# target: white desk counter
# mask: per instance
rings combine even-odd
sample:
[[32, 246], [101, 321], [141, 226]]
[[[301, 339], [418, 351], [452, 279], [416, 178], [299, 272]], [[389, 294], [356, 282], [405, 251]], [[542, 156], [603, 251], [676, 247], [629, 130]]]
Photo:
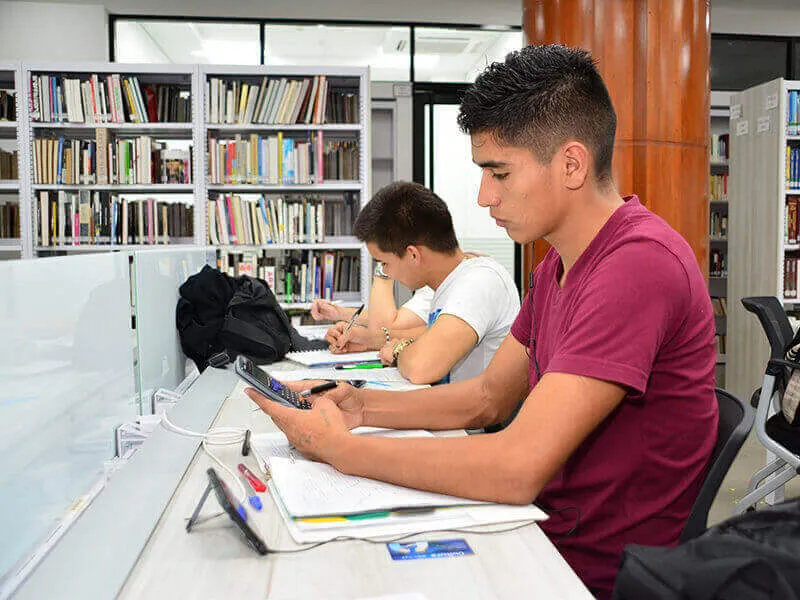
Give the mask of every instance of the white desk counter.
[[[474, 552], [473, 556], [393, 562], [385, 545], [362, 542], [336, 542], [298, 554], [258, 556], [246, 543], [238, 530], [226, 516], [201, 524], [188, 535], [184, 526], [207, 484], [206, 468], [212, 464], [206, 453], [198, 451], [121, 591], [120, 598], [194, 598], [351, 599], [415, 592], [430, 599], [591, 598], [590, 594], [536, 524], [514, 532], [483, 535], [451, 533], [429, 533], [413, 539], [466, 538]], [[250, 410], [255, 405], [242, 395], [234, 394], [225, 402], [215, 423], [219, 426], [245, 426], [256, 432], [276, 431], [275, 427], [263, 413]], [[295, 548], [269, 495], [262, 496], [265, 510], [255, 515], [262, 538], [270, 548]], [[231, 467], [242, 459], [239, 447], [215, 447], [216, 454]], [[201, 514], [213, 514], [219, 508], [212, 493]], [[236, 385], [236, 377], [229, 372], [231, 389]], [[254, 469], [254, 458], [244, 460]], [[202, 376], [195, 386], [203, 386]]]
[[[302, 553], [260, 556], [253, 551], [227, 515], [199, 524], [187, 535], [184, 526], [205, 489], [210, 458], [199, 448], [199, 439], [180, 436], [159, 428], [123, 469], [112, 477], [102, 492], [17, 591], [15, 599], [59, 598], [63, 600], [167, 598], [214, 599], [228, 598], [285, 600], [334, 599], [438, 600], [443, 599], [588, 599], [592, 597], [536, 524], [511, 532], [479, 535], [447, 532], [421, 534], [412, 540], [466, 538], [475, 553], [471, 556], [392, 562], [385, 544], [373, 544], [362, 541], [334, 542]], [[174, 425], [201, 432], [213, 425], [247, 427], [255, 433], [276, 431], [274, 424], [242, 393], [233, 393], [238, 380], [232, 371], [208, 370], [196, 381], [179, 404], [169, 412]], [[247, 511], [269, 548], [296, 548], [270, 496], [262, 493], [263, 512]], [[229, 467], [243, 461], [255, 471], [255, 459], [241, 457], [241, 446], [213, 446], [213, 450]], [[220, 510], [212, 492], [200, 516], [212, 515]]]

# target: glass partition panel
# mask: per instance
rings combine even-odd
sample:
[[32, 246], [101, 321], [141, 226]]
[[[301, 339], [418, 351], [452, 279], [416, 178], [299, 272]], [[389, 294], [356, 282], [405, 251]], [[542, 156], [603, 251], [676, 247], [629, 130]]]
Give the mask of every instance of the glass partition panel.
[[188, 277], [200, 271], [205, 264], [215, 264], [215, 256], [211, 261], [206, 248], [186, 249], [171, 249], [138, 251], [134, 253], [134, 278], [137, 343], [137, 365], [141, 403], [143, 413], [151, 413], [152, 394], [159, 388], [175, 389], [185, 376], [185, 356], [181, 350], [176, 324], [175, 314], [179, 288]]
[[138, 400], [134, 388], [133, 337], [131, 326], [129, 254], [117, 253], [0, 262], [0, 458], [0, 590], [13, 578], [23, 560], [79, 505], [78, 500], [103, 480], [104, 463], [115, 456], [115, 428], [138, 414]]

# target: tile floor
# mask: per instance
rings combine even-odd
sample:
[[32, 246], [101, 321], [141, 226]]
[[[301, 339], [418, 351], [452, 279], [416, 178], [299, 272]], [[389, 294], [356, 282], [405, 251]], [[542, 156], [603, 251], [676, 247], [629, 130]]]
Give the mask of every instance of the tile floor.
[[[750, 477], [766, 464], [766, 452], [753, 431], [744, 444], [721, 486], [718, 494], [711, 508], [709, 515], [709, 525], [722, 521], [730, 517], [736, 503], [744, 496]], [[788, 483], [785, 490], [785, 499], [800, 497], [800, 475]]]

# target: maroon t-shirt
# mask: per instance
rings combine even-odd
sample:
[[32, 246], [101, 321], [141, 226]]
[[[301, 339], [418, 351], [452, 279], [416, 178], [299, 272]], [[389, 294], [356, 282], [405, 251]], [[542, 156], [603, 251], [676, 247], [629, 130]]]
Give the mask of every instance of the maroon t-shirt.
[[[558, 286], [564, 269], [560, 257], [553, 248], [534, 272], [534, 283], [510, 332], [533, 353], [534, 346], [541, 373], [556, 372], [590, 377], [620, 384], [629, 390], [623, 402], [577, 449], [536, 499], [551, 515], [541, 526], [585, 584], [600, 598], [610, 595], [623, 547], [629, 543], [664, 546], [675, 545], [699, 491], [717, 435], [718, 410], [714, 390], [715, 349], [713, 311], [706, 285], [690, 246], [666, 222], [643, 207], [635, 195], [614, 213], [567, 274], [563, 287]], [[529, 380], [531, 389], [537, 384], [535, 365], [531, 359]]]

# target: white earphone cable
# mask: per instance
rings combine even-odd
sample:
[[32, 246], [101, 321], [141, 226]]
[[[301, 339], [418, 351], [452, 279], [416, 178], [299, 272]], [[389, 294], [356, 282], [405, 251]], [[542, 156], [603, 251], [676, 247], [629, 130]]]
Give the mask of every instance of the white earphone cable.
[[164, 428], [174, 433], [188, 437], [202, 438], [201, 446], [206, 453], [219, 467], [225, 471], [236, 484], [239, 492], [238, 499], [240, 503], [245, 504], [247, 500], [247, 491], [241, 480], [233, 470], [222, 462], [210, 449], [208, 445], [224, 445], [241, 444], [244, 440], [246, 429], [231, 427], [216, 427], [209, 430], [205, 433], [191, 431], [175, 425], [170, 421], [166, 413], [163, 413], [161, 423]]

